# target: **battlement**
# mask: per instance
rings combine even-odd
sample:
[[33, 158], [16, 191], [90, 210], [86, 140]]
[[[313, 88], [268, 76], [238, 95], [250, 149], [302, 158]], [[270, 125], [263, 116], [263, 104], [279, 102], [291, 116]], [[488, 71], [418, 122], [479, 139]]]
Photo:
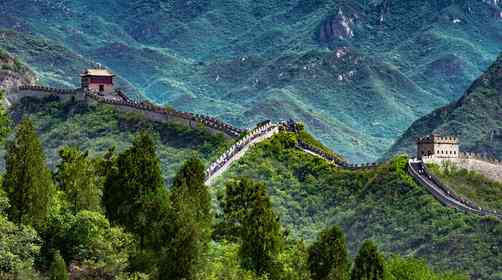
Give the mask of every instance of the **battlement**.
[[423, 144], [459, 144], [459, 141], [457, 137], [451, 136], [441, 136], [433, 134], [434, 135], [429, 135], [424, 137], [418, 138], [417, 137], [417, 141], [416, 141], [418, 145]]
[[202, 125], [206, 127], [211, 131], [216, 132], [220, 132], [228, 137], [237, 138], [246, 130], [235, 127], [220, 120], [209, 116], [187, 112], [178, 111], [161, 107], [146, 101], [137, 102], [126, 97], [123, 93], [119, 92], [115, 95], [106, 95], [101, 92], [81, 88], [75, 89], [62, 89], [33, 85], [25, 85], [18, 88], [16, 92], [11, 93], [7, 97], [10, 103], [14, 103], [25, 97], [42, 98], [49, 96], [57, 96], [64, 99], [71, 98], [76, 98], [89, 101], [90, 100], [97, 102], [111, 105], [123, 111], [134, 111], [142, 113], [147, 118], [154, 121], [163, 122], [174, 122], [194, 128], [198, 125]]
[[417, 158], [421, 159], [425, 157], [431, 157], [431, 156], [439, 158], [458, 158], [460, 153], [459, 150], [459, 141], [457, 137], [451, 136], [442, 136], [434, 134], [420, 138], [417, 138]]

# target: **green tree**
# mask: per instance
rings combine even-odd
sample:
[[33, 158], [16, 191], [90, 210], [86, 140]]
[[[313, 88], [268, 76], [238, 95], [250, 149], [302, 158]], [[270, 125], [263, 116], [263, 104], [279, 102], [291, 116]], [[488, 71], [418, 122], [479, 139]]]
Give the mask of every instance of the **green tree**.
[[6, 217], [1, 213], [0, 214], [0, 279], [12, 279], [8, 276], [17, 274], [21, 271], [32, 267], [36, 257], [39, 253], [40, 249], [39, 245], [40, 241], [38, 234], [32, 227], [23, 225], [17, 225], [12, 222], [8, 221]]
[[355, 259], [354, 264], [351, 275], [351, 280], [379, 280], [384, 279], [384, 260], [383, 256], [379, 253], [377, 247], [370, 241], [365, 241], [360, 249], [356, 258]]
[[267, 274], [273, 277], [277, 271], [277, 256], [282, 246], [283, 240], [279, 219], [274, 213], [272, 209], [271, 203], [264, 184], [258, 184], [257, 186], [254, 202], [250, 204], [250, 208], [246, 216], [243, 221], [241, 233], [241, 247], [239, 253], [243, 267], [254, 271], [259, 275], [263, 275]]
[[186, 162], [177, 174], [173, 182], [173, 189], [171, 197], [172, 207], [172, 219], [173, 225], [171, 242], [166, 246], [162, 261], [160, 279], [195, 279], [197, 274], [201, 271], [204, 266], [211, 234], [212, 217], [210, 195], [207, 187], [204, 183], [204, 168], [200, 160], [196, 159], [191, 159]]
[[470, 278], [467, 275], [451, 272], [450, 271], [438, 273], [434, 272], [423, 260], [411, 258], [405, 258], [398, 256], [391, 256], [385, 263], [385, 272], [386, 274], [385, 279], [388, 280], [466, 280]]
[[240, 232], [242, 228], [242, 223], [248, 212], [251, 208], [251, 204], [255, 202], [255, 196], [260, 185], [248, 178], [241, 178], [241, 179], [228, 182], [225, 186], [225, 195], [221, 205], [223, 212], [223, 222], [217, 225], [218, 235], [226, 238], [227, 240], [236, 241], [240, 238]]
[[44, 155], [40, 141], [30, 119], [25, 119], [17, 126], [15, 139], [7, 144], [6, 165], [6, 172], [3, 183], [3, 187], [9, 199], [11, 206], [8, 211], [9, 217], [15, 222], [33, 225], [37, 230], [43, 227], [48, 216], [54, 189], [53, 183], [50, 172], [46, 164]]
[[304, 240], [296, 241], [292, 241], [288, 240], [286, 248], [282, 250], [279, 256], [278, 261], [282, 264], [281, 275], [280, 279], [295, 280], [307, 280], [312, 279], [310, 271], [308, 265], [308, 251], [304, 244]]
[[309, 256], [308, 258], [309, 268], [311, 272], [312, 279], [317, 280], [342, 280], [347, 279], [349, 274], [350, 264], [348, 256], [346, 240], [343, 232], [337, 225], [327, 230], [322, 231], [319, 238], [309, 249]]
[[49, 270], [49, 279], [52, 280], [68, 280], [69, 278], [69, 273], [68, 273], [66, 264], [59, 251], [57, 251], [59, 250], [55, 251], [53, 255], [53, 259]]
[[152, 233], [152, 225], [161, 219], [161, 208], [167, 199], [160, 168], [160, 161], [155, 152], [155, 145], [151, 135], [146, 132], [141, 132], [135, 139], [131, 147], [119, 155], [106, 180], [104, 187], [103, 199], [107, 215], [110, 220], [126, 227], [127, 230], [137, 235], [139, 239], [141, 249], [145, 248], [148, 236]]
[[211, 204], [211, 200], [208, 188], [207, 187], [204, 182], [205, 178], [205, 169], [200, 159], [192, 158], [185, 163], [175, 177], [173, 181], [173, 195], [175, 196], [179, 194], [186, 194], [189, 201], [196, 209], [195, 217], [197, 222], [206, 226], [208, 232], [212, 223]]
[[74, 215], [69, 212], [64, 212], [59, 215], [52, 215], [47, 227], [43, 235], [44, 242], [40, 258], [41, 265], [50, 267], [52, 263], [52, 254], [56, 249], [60, 252], [65, 260], [73, 260], [78, 259], [83, 261], [90, 274], [94, 271], [106, 271], [108, 275], [111, 274], [115, 275], [119, 273], [124, 272], [128, 264], [129, 252], [135, 250], [135, 243], [132, 235], [124, 232], [122, 228], [118, 227], [113, 227], [102, 213], [95, 212], [84, 210]]
[[70, 208], [74, 214], [75, 214], [81, 210], [100, 211], [101, 191], [98, 178], [96, 174], [95, 166], [92, 160], [88, 159], [88, 154], [82, 152], [75, 148], [65, 148], [59, 151], [59, 153], [62, 161], [58, 166], [56, 177], [56, 179], [63, 191], [65, 192], [70, 204]]
[[[10, 131], [10, 127], [9, 126], [10, 120], [7, 111], [4, 106], [0, 106], [0, 143], [3, 143], [4, 139], [8, 135]], [[0, 100], [4, 99], [5, 92], [2, 90], [0, 90]]]

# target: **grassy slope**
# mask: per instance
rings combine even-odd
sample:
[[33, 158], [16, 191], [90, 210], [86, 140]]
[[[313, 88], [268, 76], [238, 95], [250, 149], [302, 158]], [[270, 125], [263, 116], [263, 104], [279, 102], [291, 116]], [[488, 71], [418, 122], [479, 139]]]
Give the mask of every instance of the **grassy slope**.
[[58, 159], [57, 153], [60, 148], [67, 145], [76, 145], [82, 149], [87, 150], [93, 155], [101, 155], [113, 146], [120, 152], [131, 144], [136, 132], [145, 128], [151, 129], [157, 136], [158, 144], [158, 154], [160, 158], [164, 177], [169, 181], [174, 175], [179, 166], [186, 160], [192, 156], [198, 156], [205, 161], [215, 159], [230, 143], [221, 136], [212, 136], [202, 129], [195, 130], [173, 125], [155, 123], [148, 121], [137, 115], [129, 113], [118, 113], [108, 106], [103, 105], [91, 106], [80, 103], [52, 101], [48, 99], [42, 101], [24, 98], [24, 102], [18, 104], [11, 109], [11, 115], [15, 122], [19, 121], [22, 117], [29, 116], [33, 119], [41, 135], [42, 140], [50, 165], [54, 166]]
[[[286, 225], [294, 236], [312, 240], [317, 232], [328, 225], [340, 223], [347, 233], [350, 247], [353, 254], [364, 239], [374, 239], [386, 252], [422, 257], [438, 268], [445, 267], [470, 272], [475, 279], [498, 279], [502, 277], [498, 269], [502, 266], [501, 245], [502, 224], [490, 218], [483, 218], [458, 212], [442, 206], [421, 187], [416, 184], [405, 173], [406, 158], [398, 157], [375, 170], [365, 171], [350, 171], [337, 169], [328, 165], [321, 160], [290, 147], [281, 135], [272, 140], [259, 145], [234, 166], [225, 174], [225, 179], [235, 176], [247, 176], [266, 182], [272, 194], [275, 208], [281, 215], [282, 223]], [[219, 189], [221, 192], [223, 179], [219, 181]]]
[[493, 65], [477, 80], [472, 85], [461, 99], [435, 111], [428, 115], [414, 122], [402, 136], [387, 153], [387, 157], [400, 152], [407, 152], [413, 155], [415, 147], [415, 139], [421, 136], [433, 133], [457, 135], [460, 138], [462, 150], [470, 152], [486, 153], [502, 159], [502, 54]]
[[470, 171], [452, 166], [443, 167], [436, 165], [430, 165], [429, 168], [433, 173], [441, 179], [441, 181], [453, 190], [458, 194], [471, 200], [480, 206], [484, 208], [502, 211], [502, 184], [488, 179], [482, 175], [476, 172]]
[[[100, 62], [110, 67], [151, 98], [185, 110], [210, 113], [240, 126], [248, 126], [265, 118], [282, 119], [291, 117], [304, 120], [308, 129], [330, 147], [335, 147], [349, 159], [370, 160], [383, 153], [413, 120], [457, 97], [501, 49], [500, 3], [483, 1], [371, 1], [361, 0], [329, 1], [283, 0], [279, 1], [249, 0], [211, 1], [204, 0], [182, 1], [63, 1], [8, 0], [0, 3], [0, 10], [8, 17], [0, 18], [0, 27], [18, 30], [19, 36], [8, 36], [4, 43], [9, 45], [10, 50], [36, 66], [46, 79], [69, 80], [78, 70], [58, 72], [56, 68], [61, 61], [75, 60], [77, 65], [88, 59]], [[43, 46], [29, 43], [28, 33], [44, 36], [70, 54], [55, 60], [51, 47], [45, 55]], [[320, 30], [332, 24], [338, 31], [344, 28], [337, 15], [342, 11], [355, 37], [331, 35], [321, 39]], [[55, 62], [55, 67], [46, 61]]]

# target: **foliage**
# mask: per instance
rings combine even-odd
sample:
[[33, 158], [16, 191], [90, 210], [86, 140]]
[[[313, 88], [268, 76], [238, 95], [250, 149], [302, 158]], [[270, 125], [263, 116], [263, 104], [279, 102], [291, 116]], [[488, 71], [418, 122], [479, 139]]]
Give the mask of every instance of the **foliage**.
[[196, 275], [203, 269], [206, 264], [206, 256], [211, 235], [212, 220], [211, 203], [208, 189], [204, 182], [205, 175], [203, 166], [200, 160], [194, 158], [186, 162], [178, 172], [174, 179], [172, 190], [171, 199], [173, 215], [173, 224], [171, 241], [167, 244], [160, 267], [160, 275], [161, 279], [196, 279]]
[[[192, 158], [186, 162], [178, 172], [173, 181], [173, 187], [172, 189], [174, 198], [179, 194], [182, 198], [186, 193], [186, 197], [196, 210], [195, 214], [196, 222], [201, 224], [207, 231], [212, 225], [211, 200], [208, 189], [204, 182], [205, 178], [205, 169], [203, 164], [198, 158]], [[208, 232], [204, 232], [204, 236], [209, 237]]]
[[217, 280], [223, 279], [228, 280], [267, 280], [267, 277], [259, 277], [251, 271], [241, 268], [238, 255], [239, 247], [238, 243], [230, 243], [227, 241], [222, 241], [220, 242], [211, 242], [209, 246], [208, 257], [209, 261], [206, 267], [198, 274], [198, 279]]
[[111, 226], [109, 222], [103, 214], [84, 210], [74, 215], [69, 212], [60, 215], [52, 216], [47, 228], [43, 233], [44, 245], [42, 252], [43, 257], [51, 259], [53, 250], [59, 250], [66, 261], [70, 262], [75, 260], [82, 261], [85, 266], [90, 270], [100, 270], [112, 275], [117, 275], [126, 269], [128, 262], [129, 252], [134, 249], [134, 239], [120, 228]]
[[174, 124], [163, 124], [150, 121], [136, 114], [120, 113], [105, 105], [90, 105], [77, 101], [71, 101], [64, 102], [55, 98], [37, 99], [25, 98], [10, 108], [13, 123], [18, 123], [23, 116], [30, 116], [37, 128], [45, 150], [47, 154], [48, 165], [52, 168], [56, 167], [60, 157], [58, 152], [66, 146], [78, 147], [81, 151], [88, 151], [90, 158], [104, 157], [110, 149], [114, 149], [115, 153], [120, 153], [127, 149], [133, 142], [137, 133], [145, 129], [149, 130], [154, 136], [157, 144], [157, 154], [161, 161], [161, 168], [163, 177], [167, 184], [171, 183], [176, 171], [181, 167], [182, 163], [195, 155], [207, 162], [218, 157], [231, 143], [220, 136], [213, 136], [204, 129], [192, 129]]
[[342, 231], [337, 225], [327, 230], [322, 231], [319, 238], [309, 249], [309, 255], [308, 262], [312, 277], [315, 280], [343, 280], [348, 279], [350, 265], [347, 248], [345, 237]]
[[370, 241], [365, 241], [361, 247], [358, 254], [355, 259], [350, 278], [352, 280], [384, 280], [384, 260], [382, 255], [378, 251], [376, 246]]
[[439, 108], [417, 120], [403, 134], [386, 154], [387, 157], [399, 152], [407, 152], [414, 155], [415, 143], [415, 138], [431, 134], [455, 135], [459, 138], [462, 151], [487, 154], [502, 159], [502, 120], [499, 113], [502, 109], [502, 53], [497, 59], [477, 80], [475, 80], [472, 84], [459, 99], [443, 107]]
[[397, 256], [393, 256], [386, 260], [385, 265], [386, 280], [465, 280], [469, 279], [468, 276], [460, 274], [449, 272], [445, 272], [437, 273], [431, 270], [426, 264], [423, 260], [416, 259], [410, 258], [405, 258]]
[[103, 199], [107, 215], [111, 220], [121, 225], [125, 226], [128, 231], [135, 233], [139, 238], [140, 248], [144, 250], [147, 236], [151, 233], [151, 226], [161, 218], [163, 204], [166, 199], [166, 194], [161, 175], [160, 166], [160, 162], [155, 153], [155, 145], [151, 135], [146, 132], [141, 132], [134, 141], [132, 146], [117, 157], [116, 166], [106, 180], [104, 188], [104, 195]]
[[0, 212], [0, 279], [7, 279], [21, 273], [26, 273], [31, 274], [30, 272], [36, 258], [40, 250], [40, 239], [36, 231], [32, 227], [23, 225], [17, 225], [12, 222], [8, 221], [6, 217]]
[[38, 229], [44, 226], [49, 213], [54, 192], [53, 184], [50, 172], [46, 164], [44, 155], [40, 141], [33, 127], [31, 120], [25, 118], [19, 125], [16, 130], [16, 135], [15, 139], [7, 144], [6, 167], [6, 173], [3, 183], [3, 187], [8, 196], [10, 203], [10, 207], [8, 211], [9, 216], [13, 221], [33, 226]]
[[67, 280], [69, 279], [69, 275], [67, 270], [67, 266], [59, 251], [55, 251], [53, 255], [53, 259], [49, 270], [49, 279], [52, 280]]
[[[11, 130], [9, 125], [10, 123], [10, 119], [7, 110], [3, 107], [5, 106], [0, 106], [0, 145], [4, 140], [7, 136]], [[0, 88], [0, 100], [4, 100], [5, 95], [6, 93], [2, 90]]]
[[283, 238], [279, 219], [274, 213], [272, 207], [271, 202], [264, 184], [258, 184], [255, 191], [254, 198], [242, 222], [241, 237], [241, 245], [239, 253], [243, 267], [254, 271], [259, 275], [269, 275], [275, 280], [279, 272], [278, 270], [277, 257], [283, 244]]
[[448, 270], [457, 270], [468, 273], [474, 279], [497, 279], [496, 273], [502, 264], [502, 260], [497, 250], [502, 230], [502, 224], [496, 220], [468, 214], [444, 207], [431, 196], [425, 189], [415, 183], [406, 171], [408, 159], [404, 156], [399, 156], [374, 168], [362, 170], [349, 170], [337, 168], [314, 156], [309, 155], [294, 148], [289, 148], [285, 136], [280, 135], [257, 145], [238, 162], [233, 165], [216, 184], [214, 193], [223, 191], [223, 181], [242, 176], [265, 182], [268, 186], [274, 209], [287, 229], [290, 237], [312, 242], [322, 230], [336, 224], [341, 226], [347, 237], [347, 245], [350, 253], [354, 256], [364, 240], [375, 240], [383, 252], [422, 258], [435, 269]]
[[295, 241], [297, 240], [287, 240], [285, 248], [279, 253], [278, 257], [278, 261], [282, 266], [280, 272], [281, 274], [280, 279], [297, 280], [307, 280], [312, 279], [308, 263], [308, 252], [303, 240]]
[[[44, 82], [78, 86], [78, 72], [95, 62], [87, 60], [90, 54], [138, 88], [124, 91], [134, 96], [138, 90], [155, 101], [187, 111], [204, 112], [224, 119], [242, 127], [248, 127], [264, 119], [282, 120], [292, 118], [304, 120], [309, 131], [351, 159], [361, 161], [374, 160], [418, 117], [457, 98], [496, 56], [501, 49], [500, 1], [420, 1], [346, 0], [342, 1], [312, 0], [271, 1], [231, 0], [215, 3], [208, 0], [134, 1], [112, 0], [101, 2], [78, 0], [55, 6], [53, 1], [36, 2], [38, 9], [33, 9], [32, 1], [12, 1], [2, 9], [10, 19], [0, 26], [11, 29], [2, 30], [0, 45], [32, 64], [40, 73]], [[10, 22], [21, 22], [34, 28], [16, 28]], [[69, 24], [78, 35], [78, 40], [66, 29]], [[110, 10], [117, 16], [109, 17]]]
[[225, 196], [219, 198], [223, 215], [223, 221], [216, 225], [216, 235], [217, 235], [228, 240], [236, 241], [240, 238], [242, 227], [242, 223], [250, 210], [253, 202], [254, 203], [256, 194], [260, 186], [259, 183], [255, 182], [248, 178], [239, 178], [241, 179], [228, 181], [225, 185]]
[[445, 184], [455, 192], [460, 195], [474, 202], [478, 205], [483, 208], [495, 210], [502, 210], [502, 183], [490, 180], [477, 172], [468, 170], [452, 165], [446, 164], [442, 166], [432, 165], [428, 165], [428, 168], [432, 173], [440, 178], [441, 182]]
[[61, 162], [57, 166], [56, 180], [59, 184], [60, 188], [65, 192], [70, 204], [70, 209], [75, 214], [82, 210], [97, 211], [101, 211], [101, 189], [93, 161], [88, 158], [88, 153], [84, 153], [75, 148], [65, 148], [60, 151]]

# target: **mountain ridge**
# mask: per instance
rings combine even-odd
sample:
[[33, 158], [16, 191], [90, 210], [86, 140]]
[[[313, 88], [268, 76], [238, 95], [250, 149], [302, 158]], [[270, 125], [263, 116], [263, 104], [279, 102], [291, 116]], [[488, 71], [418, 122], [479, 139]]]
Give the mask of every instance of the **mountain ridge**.
[[450, 134], [458, 136], [460, 140], [461, 149], [467, 152], [484, 153], [490, 156], [502, 159], [502, 150], [499, 148], [502, 143], [502, 114], [500, 113], [502, 110], [502, 53], [498, 58], [467, 90], [461, 98], [445, 106], [438, 109], [414, 122], [403, 135], [386, 154], [386, 157], [402, 152], [413, 154], [414, 142], [416, 138], [433, 133], [444, 134]]
[[[351, 0], [347, 1], [244, 1], [212, 2], [203, 0], [191, 1], [189, 6], [183, 1], [137, 1], [120, 4], [116, 1], [99, 2], [63, 1], [9, 1], [2, 5], [0, 27], [22, 34], [17, 39], [28, 34], [45, 38], [76, 54], [107, 66], [131, 84], [131, 94], [142, 93], [151, 100], [184, 110], [214, 115], [244, 128], [258, 121], [301, 116], [306, 122], [307, 129], [328, 145], [356, 162], [377, 159], [415, 119], [457, 98], [501, 50], [501, 4], [493, 1], [433, 1], [419, 2]], [[40, 61], [26, 54], [29, 44], [19, 44], [11, 37], [10, 42], [0, 42], [2, 46], [32, 64], [42, 73], [47, 72]], [[240, 79], [229, 78], [222, 69], [239, 61], [244, 64]], [[67, 76], [54, 77], [64, 82], [78, 83], [70, 77], [82, 69], [66, 67]], [[293, 109], [291, 113], [270, 111], [271, 104]], [[342, 52], [349, 52], [346, 62], [335, 60]], [[389, 115], [399, 114], [402, 119], [387, 123]], [[48, 82], [54, 78], [49, 72], [45, 77]], [[373, 108], [361, 107], [361, 103], [372, 104]], [[46, 22], [41, 23], [42, 13], [47, 14]], [[337, 100], [325, 105], [325, 99]], [[360, 67], [349, 67], [359, 61]], [[319, 33], [325, 29], [322, 41]], [[41, 52], [38, 57], [49, 56]]]

